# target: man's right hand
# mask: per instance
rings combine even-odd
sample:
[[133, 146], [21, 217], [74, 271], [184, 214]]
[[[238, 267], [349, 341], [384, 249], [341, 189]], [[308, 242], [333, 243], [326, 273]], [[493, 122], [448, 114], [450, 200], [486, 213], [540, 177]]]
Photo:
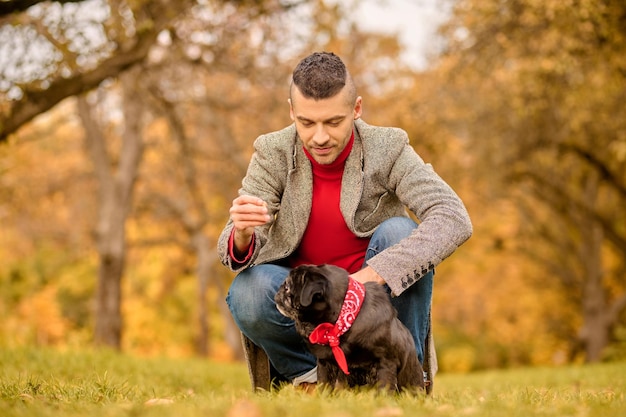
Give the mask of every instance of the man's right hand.
[[242, 195], [233, 200], [230, 210], [230, 216], [233, 222], [234, 228], [234, 242], [235, 250], [240, 253], [246, 252], [250, 246], [255, 227], [263, 225], [269, 222], [271, 218], [268, 212], [266, 202], [257, 197], [246, 195]]

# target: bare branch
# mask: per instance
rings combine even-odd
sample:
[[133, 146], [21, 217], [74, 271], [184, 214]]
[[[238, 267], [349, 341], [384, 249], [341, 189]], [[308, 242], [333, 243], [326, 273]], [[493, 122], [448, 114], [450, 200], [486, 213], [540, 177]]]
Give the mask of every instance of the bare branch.
[[626, 184], [622, 183], [619, 176], [612, 172], [607, 165], [606, 161], [603, 161], [595, 155], [588, 149], [584, 149], [581, 145], [562, 143], [557, 146], [562, 150], [566, 152], [568, 151], [573, 153], [591, 165], [602, 177], [605, 181], [619, 193], [622, 197], [626, 198]]
[[[16, 13], [24, 12], [32, 6], [36, 4], [47, 2], [47, 0], [10, 0], [8, 1], [0, 1], [0, 18]], [[63, 4], [68, 3], [78, 3], [86, 0], [54, 0], [50, 2]]]
[[85, 131], [85, 139], [86, 147], [93, 163], [97, 178], [100, 185], [101, 199], [104, 200], [107, 194], [103, 189], [112, 186], [112, 176], [110, 170], [111, 162], [105, 146], [105, 139], [103, 136], [102, 130], [95, 119], [92, 117], [91, 108], [83, 94], [77, 97], [77, 107], [78, 113]]
[[0, 115], [0, 143], [6, 140], [9, 134], [13, 133], [24, 124], [30, 121], [36, 116], [49, 110], [65, 98], [86, 92], [96, 87], [107, 78], [115, 76], [137, 63], [142, 61], [146, 56], [157, 35], [156, 31], [150, 31], [143, 34], [132, 47], [113, 56], [99, 65], [91, 71], [77, 74], [69, 78], [59, 77], [51, 82], [49, 87], [44, 90], [25, 89], [22, 98], [14, 103], [9, 113]]
[[91, 70], [82, 73], [78, 73], [66, 78], [60, 75], [55, 78], [49, 80], [49, 85], [46, 89], [24, 86], [22, 98], [11, 103], [8, 111], [0, 114], [0, 143], [6, 141], [9, 135], [15, 132], [23, 125], [32, 120], [36, 116], [49, 110], [65, 98], [81, 94], [96, 87], [103, 81], [108, 78], [117, 76], [146, 58], [160, 31], [168, 25], [190, 5], [191, 1], [170, 2], [166, 0], [147, 2], [145, 8], [138, 11], [139, 20], [137, 24], [138, 33], [131, 43], [119, 45], [117, 50], [109, 58], [104, 60]]
[[[510, 177], [513, 182], [525, 179], [532, 182], [545, 192], [540, 195], [543, 200], [551, 200], [550, 204], [554, 209], [567, 210], [574, 208], [582, 213], [592, 221], [594, 221], [602, 227], [607, 238], [614, 246], [619, 251], [626, 256], [626, 238], [619, 233], [615, 228], [613, 224], [614, 220], [603, 215], [594, 210], [582, 197], [568, 195], [560, 184], [553, 183], [549, 177], [543, 177], [534, 171], [529, 169], [514, 174]], [[567, 204], [567, 207], [564, 206], [559, 208], [560, 204]]]

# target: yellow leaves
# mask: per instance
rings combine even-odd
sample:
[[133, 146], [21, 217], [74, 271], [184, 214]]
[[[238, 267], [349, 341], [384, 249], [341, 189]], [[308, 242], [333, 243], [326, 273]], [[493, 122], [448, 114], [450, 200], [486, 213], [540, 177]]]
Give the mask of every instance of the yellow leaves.
[[[574, 339], [582, 317], [578, 298], [583, 297], [585, 273], [580, 273], [579, 262], [571, 253], [581, 248], [589, 228], [572, 219], [572, 212], [582, 200], [605, 219], [614, 219], [625, 201], [618, 190], [623, 189], [623, 162], [626, 154], [624, 121], [615, 115], [623, 113], [624, 65], [626, 46], [623, 41], [623, 25], [616, 20], [626, 13], [623, 2], [519, 0], [515, 2], [467, 1], [452, 19], [457, 25], [466, 24], [466, 30], [475, 41], [471, 50], [451, 49], [449, 61], [459, 63], [454, 67], [439, 67], [457, 83], [447, 86], [460, 100], [450, 103], [467, 138], [475, 163], [472, 167], [476, 189], [486, 188], [515, 199], [518, 208], [524, 207], [525, 219], [512, 216], [494, 201], [467, 201], [475, 223], [475, 236], [460, 251], [473, 254], [463, 270], [451, 272], [466, 278], [454, 278], [441, 289], [444, 308], [435, 311], [434, 318], [440, 315], [443, 326], [477, 338], [489, 347], [500, 346], [510, 362], [548, 363], [561, 360], [569, 347], [565, 334]], [[611, 263], [612, 256], [605, 259], [601, 269], [608, 270], [599, 290], [623, 295], [623, 260]], [[596, 199], [586, 199], [584, 178], [607, 177]], [[443, 334], [444, 349], [461, 349], [463, 340], [454, 340], [455, 334]], [[623, 239], [623, 227], [618, 220], [608, 220], [604, 225]], [[508, 231], [493, 222], [499, 220], [517, 226]], [[499, 242], [500, 250], [490, 250], [490, 241]], [[515, 252], [517, 248], [526, 250], [533, 258]], [[450, 287], [458, 291], [457, 298], [451, 297]], [[448, 273], [448, 262], [439, 269]], [[581, 150], [579, 154], [568, 152], [569, 148]], [[589, 220], [588, 212], [579, 218]], [[466, 113], [476, 118], [459, 117]], [[601, 245], [613, 245], [606, 239]]]
[[617, 140], [613, 141], [609, 146], [610, 151], [617, 161], [621, 163], [626, 162], [626, 134], [622, 133], [622, 137]]
[[446, 372], [459, 373], [466, 373], [471, 371], [477, 367], [477, 360], [478, 350], [476, 346], [468, 343], [456, 345], [443, 350], [439, 355], [439, 364], [442, 370]]
[[[181, 275], [180, 271], [168, 270], [168, 265], [173, 262], [172, 254], [162, 253], [158, 250], [151, 250], [142, 263], [130, 264], [127, 275], [133, 278], [124, 280], [124, 293], [122, 310], [125, 323], [125, 335], [122, 348], [126, 351], [149, 356], [161, 354], [178, 357], [193, 354], [193, 331], [195, 323], [191, 321], [196, 297], [193, 279]], [[183, 300], [187, 300], [189, 304], [185, 305]]]
[[[539, 220], [518, 217], [515, 203], [498, 203], [497, 198], [511, 190], [499, 188], [499, 173], [489, 162], [494, 159], [502, 169], [529, 163], [528, 152], [506, 161], [513, 149], [538, 131], [532, 116], [553, 116], [538, 119], [546, 124], [542, 138], [548, 142], [563, 138], [599, 141], [615, 164], [626, 162], [626, 139], [620, 116], [624, 76], [613, 71], [625, 67], [624, 38], [610, 21], [620, 16], [617, 4], [587, 0], [521, 0], [517, 1], [461, 0], [452, 29], [450, 54], [440, 60], [437, 68], [426, 74], [409, 74], [395, 60], [398, 49], [392, 38], [379, 38], [351, 32], [347, 38], [333, 33], [342, 21], [339, 6], [329, 5], [319, 26], [318, 41], [345, 53], [354, 77], [375, 82], [362, 84], [370, 123], [400, 126], [409, 132], [413, 145], [464, 198], [475, 224], [476, 235], [437, 270], [434, 308], [435, 334], [443, 370], [466, 371], [480, 366], [513, 363], [550, 363], [568, 347], [562, 326], [576, 326], [579, 319], [566, 299], [549, 284], [553, 278], [540, 276], [540, 269], [520, 253], [518, 243], [529, 222]], [[202, 57], [202, 65], [185, 66], [184, 60], [169, 67], [166, 55], [159, 65], [162, 72], [147, 72], [144, 80], [159, 86], [166, 97], [176, 97], [167, 111], [155, 107], [144, 131], [148, 144], [137, 185], [136, 209], [127, 225], [130, 247], [124, 285], [125, 349], [134, 353], [180, 356], [193, 353], [198, 331], [198, 297], [193, 258], [178, 244], [189, 242], [175, 209], [184, 210], [194, 220], [208, 214], [192, 208], [187, 187], [180, 180], [193, 159], [210, 221], [204, 229], [213, 242], [226, 220], [229, 205], [239, 185], [256, 135], [289, 124], [286, 98], [290, 66], [282, 56], [259, 55], [249, 48], [261, 48], [267, 43], [249, 44], [250, 37], [229, 36], [217, 68]], [[38, 256], [42, 242], [58, 241], [60, 249], [81, 257], [88, 251], [89, 261], [59, 273], [29, 277], [38, 284], [20, 294], [15, 311], [0, 306], [0, 313], [10, 315], [1, 331], [15, 340], [55, 344], [75, 337], [75, 324], [82, 318], [80, 337], [86, 341], [92, 312], [87, 310], [97, 279], [93, 245], [89, 235], [94, 226], [96, 191], [82, 147], [82, 129], [77, 127], [70, 100], [20, 132], [19, 141], [0, 149], [0, 260], [3, 266]], [[218, 305], [224, 302], [222, 289], [207, 293], [212, 357], [231, 360]], [[613, 278], [606, 284], [612, 296], [623, 289], [619, 273], [624, 261], [615, 253], [608, 254], [606, 264]], [[177, 115], [191, 149], [192, 157], [184, 161], [167, 115]], [[119, 154], [119, 117], [107, 132], [109, 150]], [[556, 165], [553, 152], [532, 160], [534, 169]], [[232, 417], [258, 411], [239, 402], [230, 409]], [[226, 288], [231, 275], [217, 265], [214, 279]], [[100, 96], [114, 95], [115, 83], [98, 91]], [[46, 256], [41, 264], [75, 262]], [[103, 115], [120, 106], [104, 104]], [[605, 126], [586, 137], [590, 127]], [[493, 361], [491, 347], [500, 353]], [[242, 23], [246, 16], [231, 16]], [[146, 249], [147, 242], [161, 245]], [[9, 271], [0, 268], [0, 279]]]
[[57, 289], [51, 286], [49, 286], [31, 296], [26, 298], [18, 305], [16, 315], [11, 315], [5, 319], [5, 323], [7, 331], [5, 336], [10, 339], [15, 343], [33, 343], [37, 345], [53, 345], [64, 342], [64, 339], [70, 326], [68, 321], [64, 318], [61, 311], [61, 307], [57, 301]]
[[[551, 364], [554, 356], [559, 349], [558, 340], [551, 333], [550, 323], [555, 317], [572, 318], [555, 311], [552, 306], [560, 306], [558, 295], [552, 291], [549, 284], [552, 278], [548, 276], [537, 278], [541, 269], [531, 263], [520, 254], [518, 240], [523, 225], [516, 206], [511, 202], [498, 203], [493, 201], [481, 210], [475, 210], [481, 202], [477, 200], [467, 199], [468, 208], [473, 219], [475, 232], [472, 238], [450, 258], [437, 268], [433, 306], [433, 314], [435, 338], [442, 371], [465, 372], [481, 368], [527, 363], [538, 364]], [[537, 287], [537, 281], [544, 281], [545, 285]]]

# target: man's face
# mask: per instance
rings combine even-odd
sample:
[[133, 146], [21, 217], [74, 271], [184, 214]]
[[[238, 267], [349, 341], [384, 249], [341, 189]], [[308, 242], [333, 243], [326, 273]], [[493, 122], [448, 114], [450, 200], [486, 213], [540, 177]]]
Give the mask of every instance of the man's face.
[[362, 115], [361, 96], [351, 103], [348, 96], [348, 88], [344, 87], [338, 94], [327, 99], [317, 100], [305, 98], [294, 85], [290, 102], [290, 116], [295, 123], [298, 134], [307, 150], [317, 163], [324, 164], [329, 164], [335, 161], [344, 149], [349, 141], [353, 131], [354, 121]]

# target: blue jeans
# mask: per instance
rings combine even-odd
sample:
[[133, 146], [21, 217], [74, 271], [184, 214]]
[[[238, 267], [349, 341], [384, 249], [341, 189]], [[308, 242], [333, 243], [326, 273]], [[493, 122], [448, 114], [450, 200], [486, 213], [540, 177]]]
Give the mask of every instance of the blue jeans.
[[[274, 302], [274, 296], [289, 273], [290, 268], [273, 264], [264, 264], [251, 267], [238, 274], [233, 281], [226, 299], [234, 319], [243, 334], [266, 352], [272, 365], [281, 375], [290, 380], [308, 372], [316, 366], [316, 359], [309, 351], [302, 337], [296, 332], [293, 321], [283, 316], [277, 309]], [[420, 363], [424, 361], [424, 347], [429, 328], [433, 283], [433, 271], [407, 289], [399, 296], [390, 298], [398, 313], [399, 320], [410, 330], [415, 342]], [[387, 248], [397, 243], [412, 232], [418, 225], [409, 218], [398, 217], [387, 220], [380, 225], [372, 236], [366, 254], [365, 261]]]

